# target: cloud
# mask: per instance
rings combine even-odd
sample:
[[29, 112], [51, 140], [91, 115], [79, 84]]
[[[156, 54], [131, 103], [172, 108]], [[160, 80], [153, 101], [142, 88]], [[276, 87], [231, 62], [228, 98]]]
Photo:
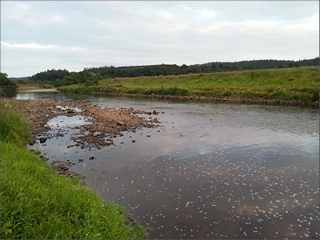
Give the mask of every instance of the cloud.
[[[294, 60], [317, 57], [319, 50], [319, 15], [318, 10], [320, 2], [280, 1], [247, 1], [243, 2], [231, 1], [157, 1], [153, 2], [145, 1], [128, 1], [124, 2], [110, 1], [22, 1], [3, 1], [1, 11], [1, 63], [1, 71], [5, 71], [11, 76], [29, 75], [52, 68], [50, 64], [54, 62], [54, 66], [63, 66], [79, 71], [88, 66], [99, 66], [112, 65], [117, 66], [167, 63], [186, 64], [193, 64], [216, 61], [236, 61], [252, 59], [278, 58]], [[37, 64], [39, 68], [30, 68], [25, 72], [16, 72], [14, 68], [15, 63], [26, 62], [26, 63], [51, 57], [49, 62], [43, 60]]]
[[85, 51], [86, 49], [82, 47], [77, 46], [73, 47], [65, 47], [54, 45], [44, 45], [33, 43], [16, 43], [10, 44], [12, 43], [1, 42], [1, 46], [4, 51], [8, 50], [19, 51], [44, 51], [42, 50], [48, 51], [52, 51], [50, 50], [57, 51], [55, 50], [62, 51]]
[[10, 44], [12, 43], [1, 42], [1, 53], [2, 63], [0, 64], [5, 64], [7, 69], [14, 71], [25, 71], [30, 72], [30, 69], [35, 69], [31, 73], [24, 76], [30, 76], [38, 72], [53, 68], [56, 69], [67, 69], [72, 71], [78, 71], [79, 67], [76, 63], [80, 63], [76, 59], [84, 59], [87, 53], [86, 49], [80, 46], [68, 47], [53, 45], [43, 45], [35, 43], [18, 43]]

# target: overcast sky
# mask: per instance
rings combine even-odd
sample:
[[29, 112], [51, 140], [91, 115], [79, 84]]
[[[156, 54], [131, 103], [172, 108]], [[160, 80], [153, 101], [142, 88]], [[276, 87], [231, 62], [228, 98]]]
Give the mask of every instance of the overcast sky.
[[11, 77], [18, 77], [29, 76], [48, 69], [66, 69], [70, 71], [80, 71], [87, 67], [112, 66], [128, 66], [162, 64], [194, 64], [218, 61], [235, 61], [259, 59], [298, 60], [313, 58], [319, 56], [319, 1], [1, 1], [1, 72], [5, 72]]

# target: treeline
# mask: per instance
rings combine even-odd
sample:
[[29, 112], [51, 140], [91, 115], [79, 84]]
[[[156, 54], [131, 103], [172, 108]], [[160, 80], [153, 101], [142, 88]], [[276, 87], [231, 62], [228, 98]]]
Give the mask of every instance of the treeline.
[[8, 78], [8, 75], [5, 73], [1, 73], [0, 71], [0, 95], [4, 97], [9, 97], [15, 94], [17, 91], [18, 86], [17, 86], [16, 82], [15, 82]]
[[195, 73], [207, 73], [216, 72], [235, 71], [248, 70], [261, 69], [284, 68], [290, 68], [306, 66], [319, 66], [319, 57], [318, 58], [295, 61], [289, 60], [256, 60], [233, 62], [213, 62], [202, 64], [188, 65], [190, 66], [184, 64], [181, 66], [174, 64], [150, 65], [146, 66], [137, 66], [117, 67], [111, 66], [87, 68], [83, 72], [93, 72], [98, 73], [104, 78], [129, 77], [151, 76], [170, 75], [175, 75]]
[[319, 66], [319, 57], [297, 61], [287, 60], [256, 60], [233, 62], [211, 62], [202, 64], [188, 65], [184, 64], [180, 66], [173, 64], [147, 65], [145, 66], [126, 66], [118, 67], [110, 66], [86, 68], [82, 71], [78, 72], [70, 72], [66, 69], [62, 70], [61, 69], [57, 70], [53, 69], [38, 73], [28, 78], [28, 80], [18, 80], [17, 82], [21, 84], [30, 83], [40, 84], [44, 87], [48, 85], [56, 87], [65, 86], [75, 84], [82, 84], [86, 86], [97, 84], [100, 79], [106, 78], [152, 76], [161, 76], [176, 75], [198, 73], [205, 73], [248, 70], [283, 68], [291, 68], [307, 66]]
[[89, 72], [88, 71], [84, 72], [85, 71], [77, 72], [69, 72], [69, 71], [65, 69], [64, 70], [58, 69], [60, 70], [51, 69], [53, 70], [49, 70], [42, 72], [38, 73], [28, 78], [28, 80], [18, 81], [18, 83], [23, 84], [30, 83], [46, 85], [53, 85], [54, 87], [58, 87], [70, 85], [75, 84], [82, 84], [86, 86], [94, 85], [98, 83], [98, 81], [102, 79], [102, 77], [99, 73]]

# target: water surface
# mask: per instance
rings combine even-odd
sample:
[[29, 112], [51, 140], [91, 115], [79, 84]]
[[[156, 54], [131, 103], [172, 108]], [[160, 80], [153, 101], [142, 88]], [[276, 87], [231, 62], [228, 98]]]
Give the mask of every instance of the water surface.
[[52, 119], [51, 125], [62, 124], [64, 134], [47, 140], [45, 144], [34, 145], [47, 157], [49, 162], [61, 160], [75, 163], [71, 170], [85, 175], [87, 185], [96, 191], [104, 199], [116, 202], [129, 209], [138, 221], [151, 228], [151, 238], [197, 238], [224, 239], [319, 238], [319, 120], [318, 109], [292, 106], [280, 106], [191, 102], [179, 102], [168, 100], [96, 97], [80, 95], [76, 97], [55, 93], [53, 98], [87, 100], [102, 107], [128, 107], [148, 111], [156, 110], [161, 113], [156, 117], [162, 122], [160, 127], [153, 129], [142, 129], [114, 139], [114, 145], [101, 149], [79, 149], [69, 137], [77, 132], [73, 127], [83, 121], [80, 116]]

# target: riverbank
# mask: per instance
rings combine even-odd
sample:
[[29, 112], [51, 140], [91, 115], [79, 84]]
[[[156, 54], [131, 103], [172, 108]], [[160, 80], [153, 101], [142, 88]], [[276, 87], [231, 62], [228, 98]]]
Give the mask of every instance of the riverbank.
[[[150, 128], [155, 127], [157, 123], [159, 123], [156, 117], [151, 117], [147, 120], [136, 115], [138, 114], [157, 115], [157, 111], [149, 112], [139, 111], [132, 108], [123, 108], [119, 109], [109, 108], [102, 108], [95, 106], [83, 101], [65, 101], [49, 99], [26, 100], [21, 101], [5, 99], [5, 104], [11, 106], [13, 111], [18, 112], [27, 121], [33, 135], [36, 140], [36, 135], [47, 130], [50, 127], [46, 125], [48, 120], [56, 116], [70, 116], [80, 115], [87, 119], [88, 124], [77, 127], [81, 129], [82, 137], [78, 137], [79, 142], [81, 147], [96, 147], [98, 148], [109, 145], [111, 141], [106, 141], [106, 138], [111, 138], [116, 137], [122, 134], [122, 132], [133, 131], [143, 127]], [[30, 143], [33, 144], [34, 140]], [[21, 106], [23, 102], [23, 108]]]
[[18, 93], [22, 93], [29, 92], [27, 93], [40, 92], [57, 92], [59, 91], [55, 88], [47, 88], [49, 89], [45, 88], [33, 88], [35, 89], [22, 90], [18, 90]]
[[[140, 127], [152, 127], [151, 123], [132, 114], [133, 109], [118, 110], [114, 109], [102, 109], [83, 102], [68, 102], [44, 99], [23, 101], [3, 99], [1, 103], [1, 197], [1, 212], [0, 235], [6, 239], [91, 239], [127, 239], [146, 238], [147, 230], [130, 219], [126, 210], [116, 204], [103, 202], [94, 192], [85, 187], [81, 186], [81, 177], [72, 174], [73, 179], [60, 175], [36, 154], [26, 149], [27, 142], [32, 143], [34, 136], [46, 129], [45, 122], [55, 116], [81, 114], [85, 117], [89, 117], [93, 123], [88, 125], [89, 131], [100, 131], [104, 134], [121, 134], [121, 131], [133, 131]], [[89, 146], [94, 143], [90, 138], [81, 140]]]
[[41, 91], [45, 92], [49, 91], [47, 92], [57, 91], [57, 89], [53, 86], [49, 84], [42, 84], [38, 83], [40, 84], [18, 84], [17, 92], [37, 92]]
[[174, 76], [143, 77], [106, 79], [99, 81], [96, 86], [91, 86], [73, 85], [59, 88], [60, 92], [81, 93], [92, 93], [146, 97], [161, 98], [167, 98], [195, 100], [235, 102], [252, 103], [280, 104], [299, 105], [318, 105], [319, 99], [319, 71], [318, 67], [304, 67], [300, 68], [280, 69], [274, 69], [243, 71], [228, 72], [201, 74], [193, 74]]
[[186, 101], [193, 101], [216, 102], [235, 103], [256, 104], [279, 105], [305, 106], [312, 106], [316, 107], [319, 106], [319, 101], [312, 102], [310, 101], [282, 100], [284, 99], [272, 99], [250, 98], [243, 98], [221, 97], [215, 97], [193, 96], [186, 96], [164, 95], [159, 95], [153, 94], [149, 95], [139, 94], [123, 94], [111, 93], [107, 94], [103, 92], [88, 92], [88, 94], [101, 95], [115, 96], [115, 97], [119, 96], [132, 97], [146, 98], [165, 99], [169, 99]]

